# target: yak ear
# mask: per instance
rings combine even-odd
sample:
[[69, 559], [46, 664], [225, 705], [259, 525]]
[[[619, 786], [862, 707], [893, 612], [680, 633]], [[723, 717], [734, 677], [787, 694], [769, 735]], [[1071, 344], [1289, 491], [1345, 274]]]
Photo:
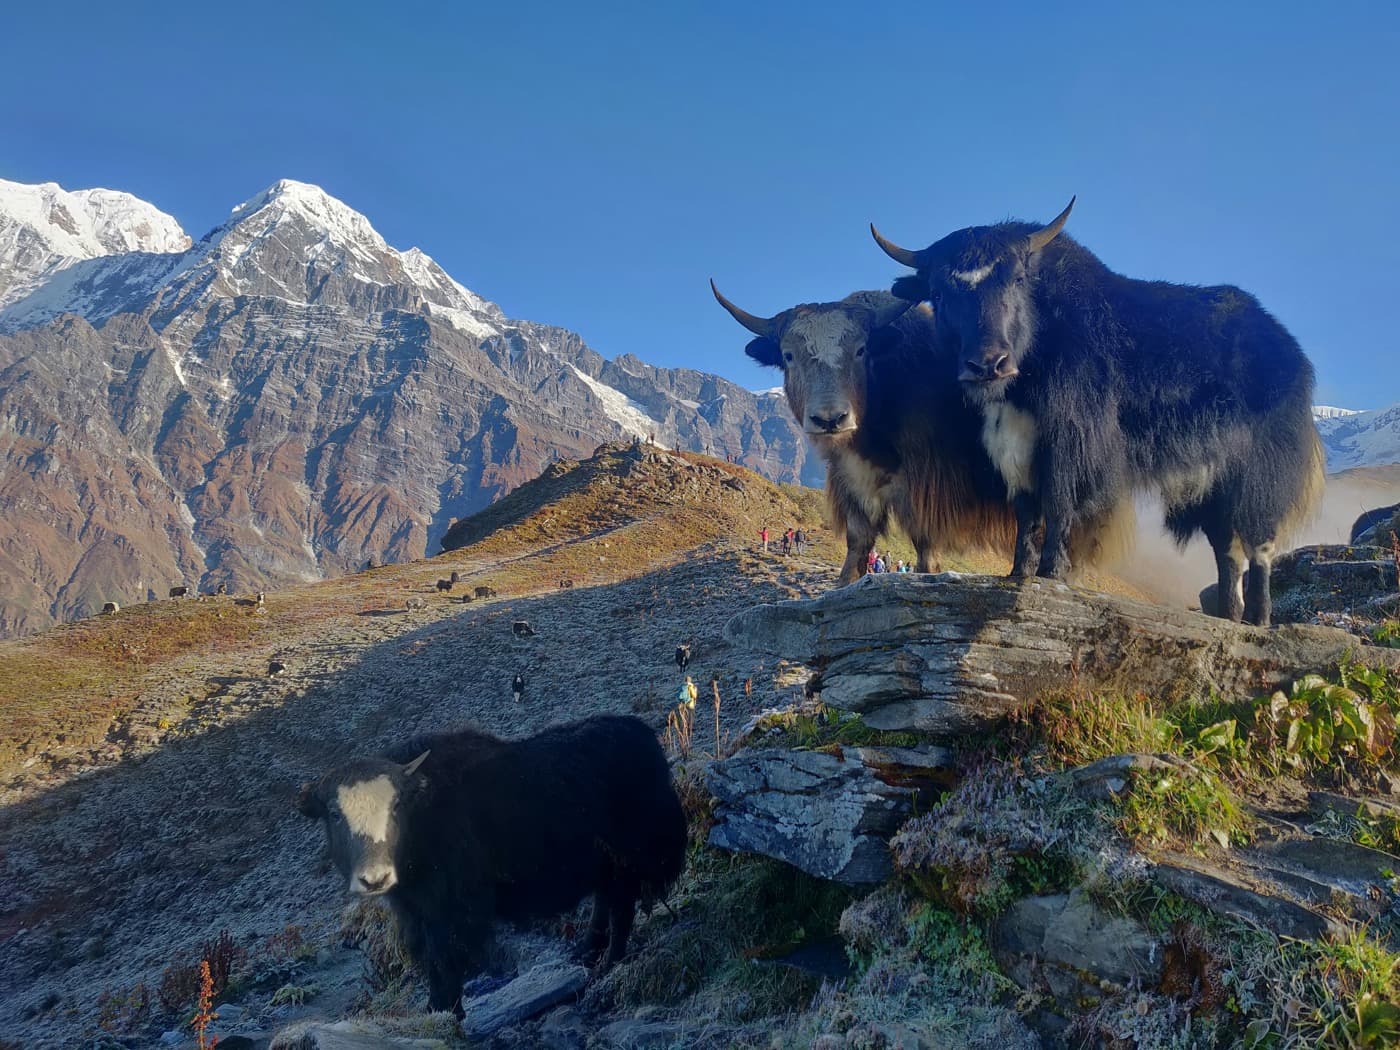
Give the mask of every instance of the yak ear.
[[412, 777], [417, 771], [424, 761], [427, 759], [431, 752], [429, 750], [424, 752], [404, 767], [403, 774], [407, 777]]
[[782, 350], [777, 342], [765, 336], [759, 336], [748, 343], [745, 349], [745, 353], [761, 365], [768, 367], [782, 367]]
[[308, 782], [301, 785], [295, 803], [297, 810], [307, 817], [318, 819], [325, 816], [326, 812], [324, 804], [316, 792], [316, 785], [312, 782]]
[[906, 275], [895, 280], [891, 289], [892, 294], [899, 298], [915, 303], [922, 302], [928, 298], [928, 284], [922, 277], [915, 275]]

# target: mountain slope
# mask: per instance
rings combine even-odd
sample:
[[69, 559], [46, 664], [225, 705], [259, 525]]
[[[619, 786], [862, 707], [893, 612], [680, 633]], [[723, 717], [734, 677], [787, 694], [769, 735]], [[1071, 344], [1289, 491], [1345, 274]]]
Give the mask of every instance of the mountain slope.
[[1314, 413], [1327, 456], [1327, 470], [1333, 472], [1354, 467], [1400, 463], [1400, 403], [1381, 410], [1354, 412], [1330, 410], [1331, 414], [1321, 414], [1325, 410], [1315, 409]]
[[605, 441], [652, 433], [660, 444], [735, 456], [778, 480], [819, 482], [821, 476], [784, 404], [701, 372], [652, 368], [629, 356], [608, 362], [568, 330], [515, 320], [457, 283], [421, 251], [391, 248], [364, 217], [312, 185], [283, 180], [234, 209], [227, 221], [185, 250], [169, 251], [170, 239], [146, 238], [133, 252], [66, 259], [0, 307], [0, 487], [12, 512], [0, 524], [0, 634], [21, 633], [98, 610], [104, 601], [135, 602], [182, 583], [256, 589], [340, 573], [374, 560], [401, 562], [434, 549], [452, 521], [479, 510], [561, 457], [578, 458]]

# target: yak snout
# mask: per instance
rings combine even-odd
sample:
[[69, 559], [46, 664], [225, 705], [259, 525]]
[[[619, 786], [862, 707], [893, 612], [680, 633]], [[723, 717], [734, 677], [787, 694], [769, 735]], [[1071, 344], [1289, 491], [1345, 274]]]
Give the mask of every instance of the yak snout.
[[350, 880], [350, 891], [353, 896], [373, 896], [385, 893], [397, 884], [397, 876], [393, 866], [385, 864], [362, 867], [353, 874]]
[[811, 413], [809, 419], [812, 426], [817, 432], [835, 433], [842, 429], [845, 422], [851, 414], [845, 411], [826, 415]]
[[966, 383], [983, 383], [1011, 379], [1019, 375], [1019, 370], [1012, 361], [1008, 348], [997, 346], [988, 349], [977, 355], [970, 356], [964, 360], [958, 379]]

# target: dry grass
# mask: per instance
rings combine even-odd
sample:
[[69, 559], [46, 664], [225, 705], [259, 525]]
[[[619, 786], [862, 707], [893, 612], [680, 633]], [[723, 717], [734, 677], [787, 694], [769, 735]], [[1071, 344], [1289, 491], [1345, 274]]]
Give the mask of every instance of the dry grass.
[[[417, 562], [387, 566], [332, 580], [271, 591], [261, 614], [229, 597], [159, 601], [59, 627], [35, 637], [0, 643], [0, 775], [15, 773], [27, 758], [56, 747], [72, 752], [102, 745], [116, 721], [129, 714], [175, 672], [198, 666], [205, 678], [211, 670], [245, 672], [278, 650], [293, 647], [361, 614], [402, 610], [409, 596], [421, 597], [431, 614], [446, 615], [457, 607], [435, 593], [435, 581], [457, 569], [463, 573], [454, 597], [486, 584], [508, 598], [554, 591], [565, 576], [578, 587], [616, 583], [728, 547], [745, 545], [763, 523], [783, 522], [813, 530], [821, 539], [821, 493], [788, 486], [780, 487], [742, 468], [690, 453], [665, 462], [634, 464], [626, 453], [614, 450], [581, 464], [558, 464], [478, 516], [493, 528], [477, 544]], [[839, 561], [829, 537], [817, 556]], [[184, 710], [171, 712], [173, 721], [185, 717]]]

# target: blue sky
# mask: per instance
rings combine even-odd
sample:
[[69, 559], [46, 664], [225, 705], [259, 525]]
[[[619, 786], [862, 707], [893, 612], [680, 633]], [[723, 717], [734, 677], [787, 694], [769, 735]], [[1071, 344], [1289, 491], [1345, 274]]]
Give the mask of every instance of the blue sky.
[[919, 247], [954, 228], [1011, 216], [1047, 220], [1078, 193], [1071, 231], [1116, 270], [1135, 276], [1240, 285], [1256, 295], [1297, 334], [1319, 369], [1319, 400], [1362, 408], [1400, 401], [1400, 339], [1391, 318], [1400, 287], [1400, 20], [1398, 3], [1148, 4], [924, 3], [428, 4], [387, 4], [15, 4], [0, 25], [0, 178], [127, 189], [173, 214], [198, 238], [238, 203], [283, 176], [317, 183], [365, 214], [394, 246], [419, 245], [462, 282], [518, 317], [570, 326], [608, 357], [629, 351], [652, 363], [707, 368], [757, 388], [777, 381], [742, 357], [745, 334], [710, 300], [706, 278], [754, 313], [886, 285], [899, 271], [869, 240], [869, 220], [897, 241]]

